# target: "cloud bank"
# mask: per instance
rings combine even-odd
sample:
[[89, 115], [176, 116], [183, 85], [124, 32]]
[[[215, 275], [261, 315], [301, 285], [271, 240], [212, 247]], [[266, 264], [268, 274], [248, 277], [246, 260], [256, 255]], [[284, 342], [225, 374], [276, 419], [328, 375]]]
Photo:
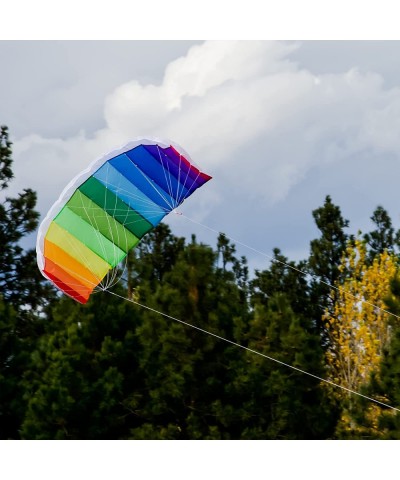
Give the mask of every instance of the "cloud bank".
[[[293, 59], [294, 54], [302, 45], [288, 42], [232, 42], [207, 42], [191, 47], [186, 54], [168, 63], [160, 84], [142, 83], [134, 79], [120, 85], [104, 98], [103, 121], [105, 127], [89, 134], [85, 132], [85, 124], [78, 135], [64, 138], [46, 138], [39, 131], [14, 141], [15, 172], [17, 179], [13, 186], [16, 190], [28, 185], [39, 192], [39, 206], [43, 214], [72, 177], [97, 157], [137, 136], [153, 135], [172, 139], [187, 150], [195, 162], [215, 177], [205, 192], [197, 195], [194, 218], [203, 219], [211, 215], [219, 218], [226, 214], [232, 223], [235, 217], [229, 209], [241, 215], [255, 211], [254, 228], [261, 211], [283, 203], [296, 186], [307, 181], [308, 175], [315, 169], [339, 169], [341, 174], [357, 179], [359, 164], [354, 159], [364, 155], [368, 162], [387, 157], [399, 159], [400, 145], [400, 88], [386, 89], [381, 75], [373, 72], [361, 72], [355, 68], [339, 73], [316, 74], [299, 66]], [[367, 188], [371, 188], [376, 180], [363, 176]]]

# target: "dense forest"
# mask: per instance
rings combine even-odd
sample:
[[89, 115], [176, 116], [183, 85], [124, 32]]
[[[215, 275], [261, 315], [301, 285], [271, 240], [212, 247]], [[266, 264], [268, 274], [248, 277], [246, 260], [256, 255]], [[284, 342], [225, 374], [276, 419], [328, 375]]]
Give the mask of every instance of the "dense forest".
[[[12, 147], [6, 126], [0, 132], [0, 270], [0, 439], [400, 439], [400, 413], [384, 404], [400, 408], [400, 281], [397, 275], [400, 250], [400, 232], [396, 232], [387, 211], [379, 205], [371, 215], [371, 232], [354, 234], [339, 208], [328, 195], [322, 205], [311, 212], [320, 235], [310, 243], [309, 258], [293, 263], [276, 247], [269, 268], [250, 272], [245, 257], [237, 255], [235, 246], [222, 232], [216, 239], [216, 247], [174, 236], [167, 224], [160, 224], [130, 254], [123, 275], [110, 291], [133, 301], [129, 302], [106, 292], [94, 294], [85, 306], [61, 295], [39, 274], [34, 251], [21, 248], [21, 240], [38, 229], [37, 194], [28, 188], [14, 198], [7, 197], [7, 188], [13, 177]], [[149, 310], [157, 310], [316, 376], [309, 376]], [[383, 403], [374, 403], [347, 390], [356, 391]], [[151, 309], [139, 307], [135, 301]]]

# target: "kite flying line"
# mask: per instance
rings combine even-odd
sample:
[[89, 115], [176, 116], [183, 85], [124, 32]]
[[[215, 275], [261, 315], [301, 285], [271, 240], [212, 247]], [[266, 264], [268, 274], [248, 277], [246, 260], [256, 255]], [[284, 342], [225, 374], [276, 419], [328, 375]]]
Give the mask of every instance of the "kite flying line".
[[178, 214], [183, 217], [195, 224], [196, 224], [217, 234], [222, 234], [226, 238], [267, 258], [274, 262], [278, 263], [287, 267], [305, 276], [310, 276], [315, 279], [327, 286], [335, 290], [364, 304], [371, 306], [380, 311], [387, 314], [400, 320], [400, 316], [389, 311], [367, 300], [358, 297], [350, 292], [347, 291], [340, 287], [334, 286], [323, 280], [318, 276], [309, 272], [306, 272], [300, 269], [273, 257], [244, 243], [206, 225], [192, 219], [181, 213]]
[[[281, 365], [309, 376], [330, 385], [343, 390], [347, 392], [358, 396], [395, 411], [400, 412], [400, 409], [368, 396], [306, 371], [245, 346], [189, 323], [131, 299], [119, 295], [112, 291], [106, 290], [108, 293], [130, 302], [148, 310], [192, 328], [230, 344], [247, 351], [265, 358]], [[279, 260], [269, 255], [223, 233], [190, 218], [182, 213], [175, 210], [176, 214], [183, 217], [192, 222], [217, 234], [222, 233], [226, 238], [274, 261], [294, 270], [303, 275], [308, 275], [319, 280], [322, 283], [357, 300], [361, 300], [354, 295], [338, 287], [332, 285], [322, 280], [317, 276], [299, 269], [289, 264]], [[365, 300], [360, 301], [371, 306], [393, 317], [400, 318], [399, 316], [372, 303]]]
[[[191, 194], [212, 178], [191, 163], [190, 158], [182, 148], [169, 142], [156, 139], [137, 138], [125, 145], [104, 155], [93, 162], [70, 182], [61, 193], [59, 198], [50, 209], [40, 226], [36, 246], [38, 266], [43, 275], [60, 290], [80, 303], [85, 304], [93, 292], [100, 289], [156, 313], [287, 367], [396, 411], [400, 410], [387, 404], [300, 369], [191, 324], [108, 290], [117, 279], [117, 267], [148, 232], [154, 229], [165, 216], [172, 211], [215, 233], [221, 233], [174, 210]], [[302, 274], [316, 277], [224, 234], [226, 238]], [[326, 285], [395, 317], [400, 317], [369, 302], [358, 298], [349, 292], [319, 280]]]
[[[400, 412], [400, 409], [351, 389], [311, 373], [267, 355], [226, 338], [204, 329], [185, 321], [172, 316], [129, 298], [123, 296], [111, 291], [106, 288], [101, 289], [117, 297], [134, 304], [142, 308], [184, 325], [211, 336], [249, 352], [265, 358], [276, 363], [311, 377], [315, 379], [347, 392], [353, 394], [397, 412]], [[313, 274], [305, 272], [289, 264], [279, 260], [269, 255], [223, 233], [188, 217], [179, 211], [174, 210], [174, 213], [185, 218], [190, 221], [217, 234], [221, 234], [225, 237], [236, 243], [287, 267], [303, 275], [308, 275], [319, 280], [322, 283], [359, 301], [360, 299], [354, 295], [338, 287], [336, 287], [322, 280], [317, 276]], [[366, 300], [360, 300], [364, 303], [369, 305], [389, 315], [399, 318], [399, 316], [380, 307]]]
[[395, 411], [400, 412], [400, 409], [355, 391], [343, 386], [291, 365], [255, 350], [218, 335], [209, 331], [187, 322], [162, 312], [155, 309], [147, 305], [138, 302], [132, 299], [123, 296], [109, 290], [104, 290], [106, 292], [119, 298], [134, 304], [142, 308], [192, 328], [230, 344], [257, 355], [294, 370], [335, 387], [339, 388], [352, 394], [357, 395], [382, 406], [386, 407]]

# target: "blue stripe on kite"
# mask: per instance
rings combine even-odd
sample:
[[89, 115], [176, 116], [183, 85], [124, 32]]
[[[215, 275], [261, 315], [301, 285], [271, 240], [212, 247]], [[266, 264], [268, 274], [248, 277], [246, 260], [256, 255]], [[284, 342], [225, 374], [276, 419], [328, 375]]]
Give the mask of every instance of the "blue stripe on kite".
[[149, 198], [164, 209], [170, 210], [173, 209], [176, 204], [176, 200], [171, 197], [150, 178], [137, 167], [127, 155], [123, 154], [109, 160], [109, 163]]
[[125, 153], [138, 168], [151, 178], [164, 190], [174, 197], [174, 196], [181, 197], [181, 191], [184, 198], [188, 190], [183, 186], [177, 180], [168, 170], [168, 164], [163, 160], [157, 159], [150, 154], [143, 145], [140, 145]]
[[[164, 152], [158, 145], [143, 145], [144, 148], [160, 163], [178, 180], [179, 178], [182, 179], [182, 172], [180, 172], [179, 166], [172, 162]], [[161, 163], [160, 157], [163, 161]]]
[[168, 212], [155, 203], [151, 200], [108, 162], [106, 162], [103, 166], [94, 173], [93, 176], [129, 206], [147, 220], [155, 227]]

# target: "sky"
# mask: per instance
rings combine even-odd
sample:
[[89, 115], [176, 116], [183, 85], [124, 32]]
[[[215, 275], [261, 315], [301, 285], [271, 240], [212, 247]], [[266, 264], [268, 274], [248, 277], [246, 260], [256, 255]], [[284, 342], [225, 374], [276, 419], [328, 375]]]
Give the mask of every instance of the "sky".
[[247, 256], [251, 268], [266, 268], [273, 248], [278, 246], [291, 261], [308, 257], [310, 241], [318, 236], [311, 212], [323, 204], [328, 194], [350, 222], [350, 233], [367, 232], [372, 228], [370, 217], [378, 204], [387, 209], [396, 228], [400, 227], [398, 184], [400, 167], [400, 42], [392, 41], [21, 41], [4, 41], [0, 43], [0, 64], [5, 75], [0, 75], [0, 123], [8, 125], [12, 141], [15, 179], [6, 193], [13, 196], [28, 186], [38, 192], [38, 209], [43, 217], [69, 181], [95, 159], [138, 136], [153, 136], [170, 139], [183, 147], [199, 167], [214, 178], [179, 207], [184, 216], [170, 215], [167, 220], [174, 234], [189, 237], [194, 232], [199, 240], [214, 246], [218, 230], [238, 241], [238, 254]]

